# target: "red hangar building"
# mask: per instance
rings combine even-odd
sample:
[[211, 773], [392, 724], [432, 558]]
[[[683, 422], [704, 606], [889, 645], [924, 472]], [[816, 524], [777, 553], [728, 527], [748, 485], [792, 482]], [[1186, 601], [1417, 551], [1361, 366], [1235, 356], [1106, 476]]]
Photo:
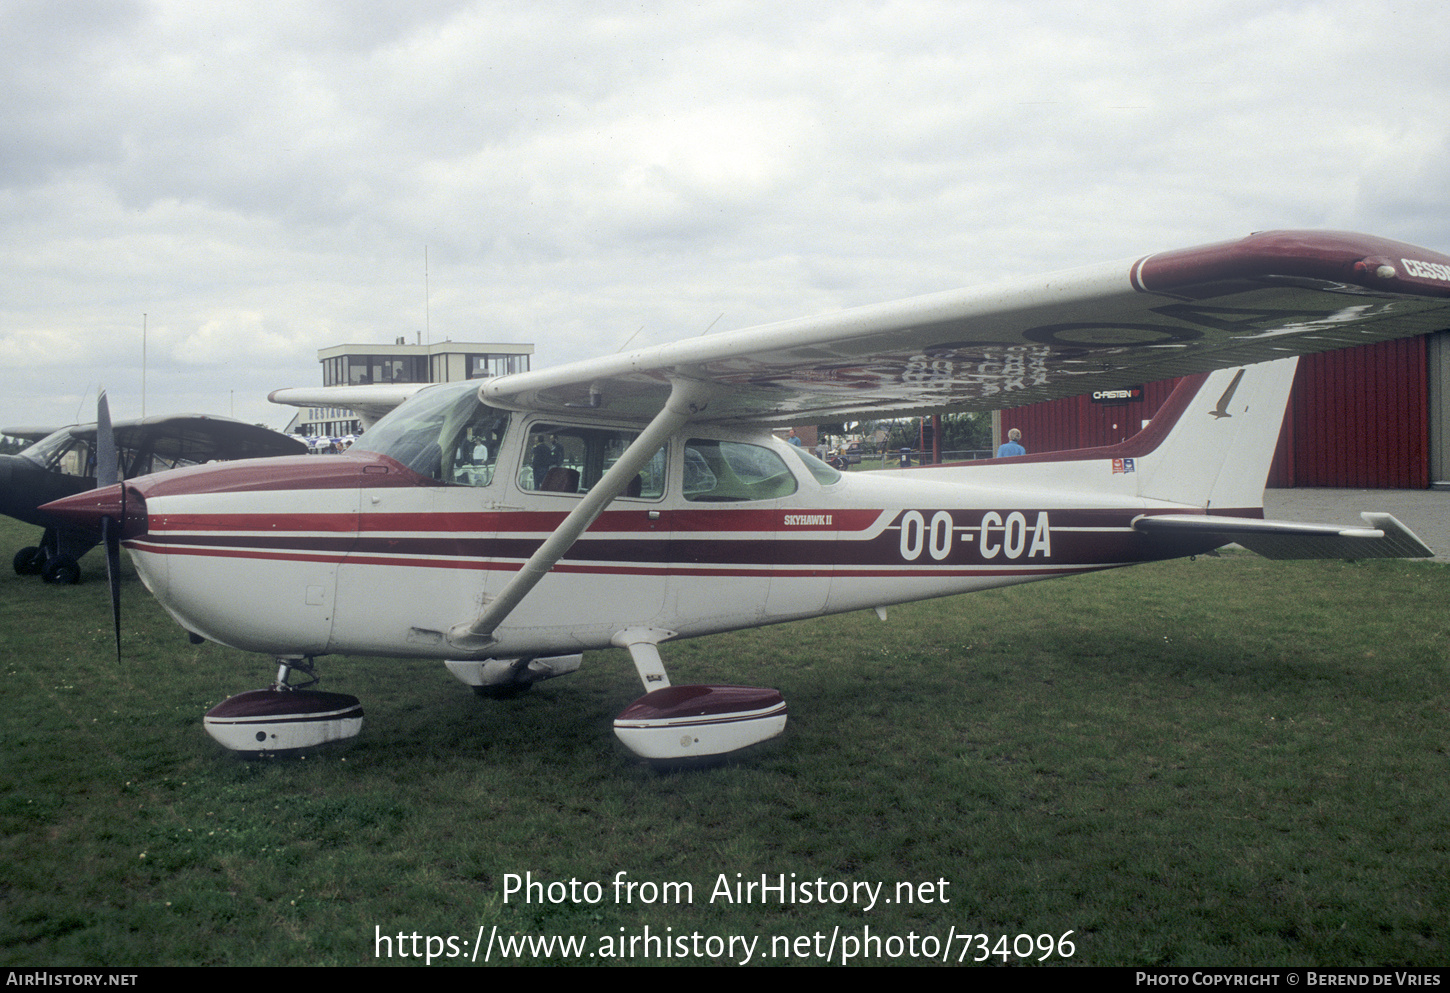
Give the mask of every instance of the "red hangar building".
[[[1450, 384], [1450, 332], [1446, 331], [1301, 357], [1268, 483], [1270, 487], [1340, 487], [1345, 488], [1450, 489], [1450, 408], [1447, 404], [1447, 388]], [[1012, 427], [1020, 429], [1029, 453], [1113, 445], [1136, 433], [1173, 391], [1177, 377], [1083, 396], [1007, 409], [994, 416], [995, 449]]]

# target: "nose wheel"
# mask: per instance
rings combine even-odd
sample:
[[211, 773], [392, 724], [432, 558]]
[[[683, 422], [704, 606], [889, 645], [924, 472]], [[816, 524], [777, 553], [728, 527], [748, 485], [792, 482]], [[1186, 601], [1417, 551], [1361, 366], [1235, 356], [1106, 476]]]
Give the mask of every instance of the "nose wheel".
[[[304, 657], [278, 657], [277, 679], [271, 687], [242, 693], [228, 698], [205, 714], [204, 723], [207, 732], [224, 747], [250, 757], [290, 754], [327, 744], [348, 740], [360, 734], [364, 712], [359, 700], [355, 696], [304, 689], [319, 682], [312, 659]], [[292, 683], [294, 673], [300, 674], [305, 681]]]

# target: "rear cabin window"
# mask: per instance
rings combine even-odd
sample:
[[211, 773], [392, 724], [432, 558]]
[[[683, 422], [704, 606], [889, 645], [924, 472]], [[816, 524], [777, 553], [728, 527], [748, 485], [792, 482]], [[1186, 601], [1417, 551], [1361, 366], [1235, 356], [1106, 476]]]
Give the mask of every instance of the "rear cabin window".
[[684, 496], [687, 501], [702, 502], [728, 502], [775, 499], [796, 493], [797, 483], [787, 464], [771, 449], [752, 444], [691, 438], [686, 444], [684, 466]]
[[802, 447], [790, 446], [791, 450], [801, 461], [814, 478], [823, 486], [831, 485], [840, 480], [842, 476], [840, 472], [807, 451]]

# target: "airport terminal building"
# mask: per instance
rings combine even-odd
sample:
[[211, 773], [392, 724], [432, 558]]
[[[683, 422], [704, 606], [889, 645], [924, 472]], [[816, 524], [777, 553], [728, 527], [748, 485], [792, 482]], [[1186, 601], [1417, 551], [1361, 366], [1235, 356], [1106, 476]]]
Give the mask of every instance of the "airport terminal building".
[[[1301, 357], [1269, 481], [1271, 487], [1340, 487], [1345, 488], [1450, 489], [1450, 410], [1446, 400], [1450, 377], [1450, 331]], [[1125, 384], [1123, 389], [1004, 410], [993, 420], [999, 445], [1010, 428], [1020, 428], [1029, 453], [1114, 445], [1139, 431], [1180, 381], [1176, 378], [1144, 384]]]
[[[317, 355], [323, 368], [323, 386], [369, 385], [399, 383], [441, 383], [497, 376], [530, 370], [534, 348], [533, 344], [465, 342], [447, 341], [429, 344], [408, 344], [400, 337], [391, 344], [344, 344], [320, 350]], [[302, 408], [285, 431], [312, 437], [342, 437], [361, 433], [361, 423], [350, 408]]]

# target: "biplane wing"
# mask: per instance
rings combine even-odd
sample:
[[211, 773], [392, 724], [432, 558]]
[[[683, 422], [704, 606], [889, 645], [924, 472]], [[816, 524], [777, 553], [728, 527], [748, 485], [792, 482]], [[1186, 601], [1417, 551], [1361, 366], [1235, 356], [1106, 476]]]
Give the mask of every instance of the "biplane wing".
[[613, 356], [501, 377], [482, 385], [479, 396], [494, 407], [542, 411], [593, 409], [615, 417], [646, 420], [662, 409], [675, 379], [714, 384], [708, 408], [695, 421], [802, 423], [943, 409], [999, 409], [1146, 381], [1425, 333], [1450, 326], [1450, 256], [1386, 239], [1350, 233], [1275, 231], [1227, 242], [882, 304], [692, 339]]

